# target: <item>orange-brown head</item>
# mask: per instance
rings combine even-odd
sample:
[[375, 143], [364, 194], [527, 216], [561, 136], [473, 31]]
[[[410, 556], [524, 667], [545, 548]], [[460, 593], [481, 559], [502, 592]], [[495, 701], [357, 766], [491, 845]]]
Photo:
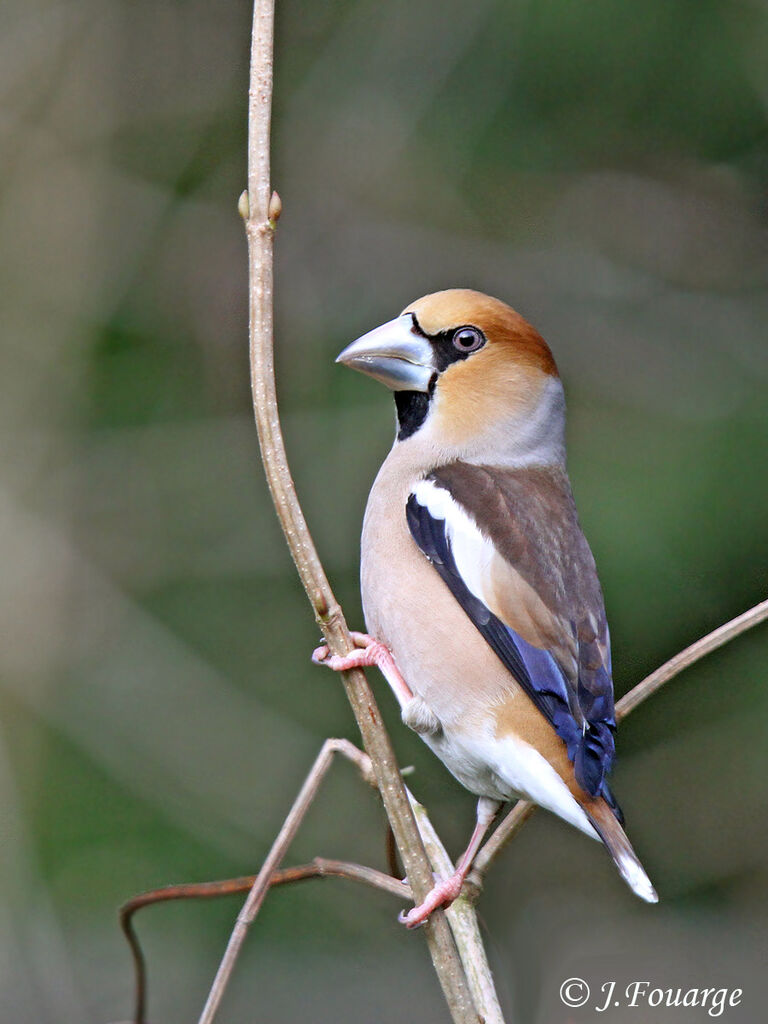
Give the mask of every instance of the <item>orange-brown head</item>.
[[499, 300], [469, 289], [452, 289], [425, 296], [408, 305], [400, 316], [363, 336], [340, 353], [337, 361], [375, 377], [394, 390], [398, 413], [400, 442], [415, 437], [442, 452], [440, 459], [461, 457], [473, 461], [562, 461], [563, 407], [562, 389], [553, 355], [542, 337], [520, 314]]
[[403, 315], [413, 314], [422, 332], [431, 338], [453, 333], [464, 327], [472, 327], [482, 332], [488, 344], [484, 346], [486, 354], [478, 359], [483, 362], [489, 358], [488, 354], [551, 375], [557, 375], [557, 368], [549, 347], [535, 328], [510, 306], [500, 300], [470, 289], [451, 289], [430, 294], [415, 301], [403, 310]]

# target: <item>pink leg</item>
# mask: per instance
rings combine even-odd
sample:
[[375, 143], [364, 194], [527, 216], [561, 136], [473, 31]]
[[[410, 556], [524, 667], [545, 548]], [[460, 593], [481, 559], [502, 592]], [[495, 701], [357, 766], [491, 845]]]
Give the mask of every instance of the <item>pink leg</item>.
[[327, 645], [321, 645], [313, 651], [312, 658], [313, 662], [324, 665], [335, 671], [342, 671], [359, 667], [377, 666], [383, 674], [397, 698], [401, 706], [413, 699], [413, 694], [397, 667], [392, 654], [386, 646], [365, 633], [351, 632], [351, 636], [358, 648], [347, 656], [330, 655]]
[[500, 802], [483, 797], [478, 799], [476, 824], [467, 848], [461, 857], [453, 874], [450, 878], [436, 884], [427, 896], [422, 904], [399, 916], [399, 920], [409, 928], [414, 928], [422, 925], [432, 912], [439, 907], [449, 905], [458, 897], [465, 879], [471, 868], [475, 856], [489, 827], [501, 806]]

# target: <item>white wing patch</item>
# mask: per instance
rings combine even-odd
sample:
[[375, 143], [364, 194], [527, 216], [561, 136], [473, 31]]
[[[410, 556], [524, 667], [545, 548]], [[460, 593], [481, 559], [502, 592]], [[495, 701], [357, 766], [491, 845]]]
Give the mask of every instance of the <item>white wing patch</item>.
[[467, 587], [474, 596], [488, 606], [489, 600], [487, 594], [492, 562], [497, 554], [494, 544], [482, 534], [474, 521], [452, 497], [448, 491], [429, 480], [422, 480], [416, 486], [413, 493], [419, 505], [427, 509], [434, 519], [445, 521], [446, 532], [457, 569]]

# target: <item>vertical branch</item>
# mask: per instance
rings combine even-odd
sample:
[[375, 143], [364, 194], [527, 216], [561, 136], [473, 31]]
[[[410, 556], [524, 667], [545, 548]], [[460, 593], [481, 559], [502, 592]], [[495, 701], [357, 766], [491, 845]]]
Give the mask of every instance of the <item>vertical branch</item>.
[[[248, 199], [245, 210], [249, 260], [249, 310], [252, 395], [263, 463], [273, 502], [298, 572], [331, 652], [347, 654], [353, 649], [343, 614], [330, 588], [299, 505], [287, 461], [277, 409], [273, 357], [273, 238], [281, 202], [270, 186], [270, 132], [272, 87], [274, 0], [255, 0], [254, 10], [249, 97], [248, 160]], [[391, 743], [363, 671], [357, 670], [342, 674], [344, 687], [363, 739], [415, 899], [421, 901], [433, 885], [431, 870], [403, 785]], [[444, 912], [437, 911], [424, 928], [434, 966], [454, 1020], [463, 1024], [478, 1021], [461, 962]]]
[[[447, 909], [446, 913], [461, 956], [470, 989], [476, 1005], [480, 1010], [485, 1024], [505, 1024], [480, 932], [475, 907], [474, 893], [463, 892]], [[424, 808], [408, 793], [428, 855], [436, 873], [443, 878], [453, 873], [453, 865]]]

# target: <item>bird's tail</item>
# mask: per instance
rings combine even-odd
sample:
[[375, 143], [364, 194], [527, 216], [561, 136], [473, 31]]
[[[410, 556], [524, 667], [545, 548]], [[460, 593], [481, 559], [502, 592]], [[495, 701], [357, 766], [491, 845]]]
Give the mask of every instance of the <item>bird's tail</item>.
[[643, 868], [615, 814], [603, 799], [598, 799], [583, 807], [585, 812], [611, 856], [621, 876], [633, 892], [639, 897], [649, 903], [658, 903], [658, 895]]

